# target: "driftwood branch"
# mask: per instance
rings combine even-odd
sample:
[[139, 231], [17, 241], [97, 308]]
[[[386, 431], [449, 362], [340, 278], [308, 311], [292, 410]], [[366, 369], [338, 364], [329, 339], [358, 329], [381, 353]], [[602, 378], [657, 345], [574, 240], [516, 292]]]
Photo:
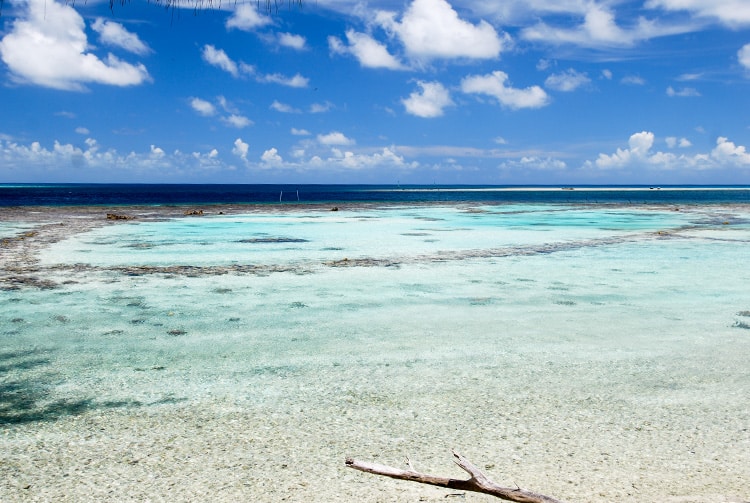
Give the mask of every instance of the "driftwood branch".
[[454, 462], [471, 476], [468, 480], [464, 480], [433, 476], [415, 471], [409, 462], [409, 471], [378, 464], [360, 461], [348, 457], [345, 462], [348, 467], [365, 472], [397, 479], [410, 481], [453, 489], [488, 494], [504, 500], [525, 503], [562, 503], [561, 501], [551, 497], [518, 488], [507, 488], [500, 486], [489, 479], [474, 464], [453, 450]]

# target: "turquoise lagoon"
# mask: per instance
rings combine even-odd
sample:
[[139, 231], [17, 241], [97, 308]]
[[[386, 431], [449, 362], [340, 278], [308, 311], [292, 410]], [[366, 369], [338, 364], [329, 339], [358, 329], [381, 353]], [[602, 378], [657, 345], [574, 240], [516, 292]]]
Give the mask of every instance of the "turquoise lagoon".
[[424, 471], [460, 477], [450, 466], [451, 447], [483, 466], [492, 478], [573, 501], [744, 501], [749, 497], [750, 463], [750, 208], [743, 206], [504, 205], [364, 206], [332, 212], [317, 208], [259, 208], [243, 213], [98, 224], [36, 249], [36, 273], [55, 285], [51, 288], [24, 287], [0, 291], [0, 350], [3, 385], [0, 446], [0, 501], [162, 500], [273, 501], [442, 501], [448, 491], [372, 477], [345, 469], [345, 455], [399, 466], [406, 454]]

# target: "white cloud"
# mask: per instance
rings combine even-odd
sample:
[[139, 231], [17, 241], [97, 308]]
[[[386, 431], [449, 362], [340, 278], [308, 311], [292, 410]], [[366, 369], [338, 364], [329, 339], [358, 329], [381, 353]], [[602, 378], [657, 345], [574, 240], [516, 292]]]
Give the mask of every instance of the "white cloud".
[[508, 76], [505, 72], [499, 71], [495, 71], [490, 74], [484, 75], [469, 76], [463, 79], [461, 83], [461, 90], [465, 93], [484, 94], [495, 98], [501, 105], [512, 109], [531, 108], [539, 108], [548, 104], [549, 100], [548, 96], [542, 88], [538, 86], [533, 86], [522, 89], [514, 88], [508, 86]]
[[333, 108], [333, 104], [327, 101], [323, 103], [313, 103], [309, 108], [310, 113], [323, 113], [327, 112]]
[[613, 77], [613, 73], [608, 69], [603, 69], [601, 73], [602, 77], [607, 80], [611, 80]]
[[253, 123], [251, 120], [244, 116], [236, 114], [232, 114], [220, 119], [228, 125], [240, 129], [252, 125]]
[[395, 153], [392, 148], [385, 147], [381, 151], [369, 155], [365, 154], [359, 154], [349, 151], [344, 151], [334, 148], [331, 151], [331, 156], [327, 159], [326, 163], [340, 166], [349, 169], [360, 169], [371, 168], [386, 165], [412, 168], [417, 167], [417, 163], [406, 164], [403, 157]]
[[318, 135], [317, 139], [320, 144], [327, 145], [337, 145], [341, 146], [352, 145], [356, 142], [352, 139], [348, 138], [342, 133], [337, 131], [334, 131], [325, 135]]
[[216, 49], [213, 45], [207, 44], [203, 46], [202, 55], [204, 61], [229, 73], [234, 77], [238, 77], [239, 71], [237, 64], [229, 58], [225, 51], [221, 49]]
[[297, 74], [292, 77], [286, 77], [280, 74], [267, 74], [269, 75], [262, 76], [257, 79], [259, 82], [270, 83], [275, 83], [294, 88], [303, 88], [307, 87], [309, 83], [309, 79]]
[[154, 158], [155, 159], [160, 159], [164, 157], [166, 155], [163, 149], [152, 144], [151, 146], [150, 144], [150, 157]]
[[540, 59], [536, 65], [536, 69], [539, 71], [544, 71], [548, 69], [549, 69], [552, 64], [549, 60], [545, 59]]
[[526, 40], [543, 42], [555, 45], [568, 44], [592, 48], [607, 48], [630, 47], [638, 42], [656, 37], [672, 35], [688, 32], [694, 29], [694, 24], [681, 25], [677, 24], [663, 25], [640, 16], [634, 25], [627, 28], [620, 27], [616, 22], [615, 15], [608, 6], [601, 3], [591, 2], [580, 2], [584, 10], [582, 23], [572, 28], [567, 27], [556, 27], [541, 21], [534, 26], [524, 28], [521, 33]]
[[556, 74], [550, 75], [545, 81], [545, 87], [558, 91], [565, 92], [570, 92], [575, 90], [578, 88], [591, 82], [587, 75], [584, 73], [580, 73], [573, 69], [567, 69], [569, 70]]
[[750, 153], [748, 153], [745, 146], [736, 145], [724, 137], [719, 137], [716, 142], [716, 146], [711, 153], [712, 158], [721, 163], [742, 166], [750, 166]]
[[[654, 133], [644, 131], [634, 134], [630, 137], [628, 149], [619, 149], [611, 155], [601, 154], [593, 163], [586, 161], [585, 166], [590, 167], [594, 166], [604, 169], [635, 168], [649, 167], [659, 169], [695, 169], [700, 170], [750, 166], [750, 155], [744, 146], [735, 144], [724, 137], [717, 138], [715, 148], [707, 153], [699, 153], [689, 156], [658, 151], [653, 153]], [[692, 146], [691, 142], [685, 138], [668, 137], [664, 140], [669, 148], [679, 147], [687, 148]]]
[[703, 73], [686, 73], [679, 75], [676, 79], [676, 80], [681, 81], [693, 81], [701, 79], [704, 75]]
[[750, 4], [745, 0], [649, 0], [645, 3], [645, 7], [654, 9], [659, 8], [675, 11], [686, 10], [695, 15], [710, 18], [714, 18], [726, 25], [735, 28], [742, 26], [746, 26], [750, 24]]
[[459, 18], [458, 14], [446, 0], [414, 0], [403, 15], [400, 22], [396, 21], [394, 13], [380, 11], [375, 20], [390, 33], [398, 37], [408, 54], [414, 59], [459, 58], [486, 59], [498, 57], [504, 46], [509, 43], [509, 36], [501, 37], [490, 24], [483, 20], [475, 25]]
[[232, 153], [237, 156], [244, 160], [247, 160], [247, 156], [249, 149], [249, 144], [244, 142], [241, 138], [237, 138], [234, 143], [234, 146], [232, 150]]
[[750, 70], [750, 43], [745, 45], [738, 51], [737, 55], [739, 63], [747, 69]]
[[304, 129], [291, 128], [290, 132], [291, 132], [292, 135], [299, 136], [308, 136], [311, 134], [308, 130]]
[[276, 165], [283, 164], [283, 158], [278, 154], [278, 150], [274, 147], [263, 152], [261, 157], [261, 161], [266, 164], [272, 165]]
[[616, 168], [628, 165], [635, 160], [645, 160], [647, 157], [654, 142], [654, 134], [651, 132], [644, 131], [631, 135], [628, 149], [619, 149], [614, 153], [610, 155], [604, 154], [600, 154], [595, 162], [598, 167], [603, 168]]
[[230, 29], [234, 28], [245, 31], [250, 31], [267, 25], [272, 24], [272, 19], [259, 13], [256, 7], [251, 3], [242, 3], [237, 5], [236, 9], [226, 22], [226, 27]]
[[501, 145], [505, 145], [508, 143], [506, 139], [502, 137], [499, 136], [493, 139], [494, 144], [495, 143]]
[[290, 105], [274, 100], [270, 106], [271, 109], [282, 113], [300, 113], [301, 111], [295, 108]]
[[99, 33], [100, 39], [103, 43], [115, 46], [139, 55], [144, 55], [150, 52], [149, 47], [141, 41], [137, 34], [130, 32], [122, 25], [118, 23], [97, 18], [91, 26], [93, 30]]
[[332, 53], [339, 54], [351, 54], [358, 60], [361, 66], [369, 68], [384, 68], [394, 70], [398, 70], [406, 68], [394, 56], [389, 53], [387, 48], [367, 34], [357, 32], [353, 30], [347, 30], [346, 34], [348, 45], [345, 45], [341, 40], [336, 37], [328, 37], [329, 47]]
[[216, 98], [218, 103], [225, 112], [230, 113], [238, 114], [239, 113], [236, 107], [225, 98], [225, 97], [221, 95]]
[[19, 83], [29, 83], [64, 90], [84, 90], [87, 83], [94, 83], [119, 86], [139, 85], [150, 78], [145, 65], [125, 63], [110, 53], [104, 61], [90, 51], [83, 18], [71, 7], [52, 0], [31, 0], [26, 3], [27, 10], [11, 24], [10, 30], [0, 41], [0, 57], [9, 68], [13, 80]]
[[216, 114], [216, 109], [214, 105], [209, 102], [199, 98], [195, 97], [190, 100], [190, 104], [193, 109], [201, 115], [206, 116], [210, 116]]
[[702, 95], [694, 88], [690, 88], [688, 87], [676, 90], [671, 86], [669, 86], [666, 91], [667, 96], [672, 97], [697, 97]]
[[90, 133], [90, 132], [87, 128], [83, 127], [78, 127], [74, 129], [77, 134], [85, 135], [89, 135]]
[[642, 77], [633, 75], [629, 75], [622, 78], [620, 81], [622, 84], [631, 85], [645, 85], [646, 81]]
[[215, 149], [205, 152], [193, 152], [188, 154], [177, 151], [170, 153], [155, 145], [150, 145], [147, 151], [121, 153], [113, 149], [102, 149], [94, 139], [89, 138], [85, 140], [85, 148], [55, 141], [51, 148], [44, 147], [40, 142], [33, 142], [27, 145], [0, 140], [0, 169], [5, 177], [22, 174], [22, 179], [30, 173], [48, 180], [73, 181], [111, 181], [129, 182], [140, 177], [151, 180], [182, 180], [193, 175], [201, 179], [206, 170], [229, 169], [219, 160], [219, 152]]
[[524, 156], [517, 160], [511, 160], [505, 161], [499, 165], [499, 168], [504, 169], [521, 169], [525, 170], [530, 169], [546, 171], [555, 171], [564, 170], [567, 168], [567, 164], [561, 160], [548, 157], [544, 158], [535, 156]]
[[425, 118], [430, 118], [442, 116], [444, 108], [454, 104], [447, 89], [440, 82], [428, 82], [418, 81], [417, 83], [421, 90], [413, 92], [408, 98], [402, 99], [402, 103], [409, 114]]
[[288, 33], [279, 33], [278, 36], [279, 43], [283, 46], [291, 48], [297, 50], [304, 50], [306, 47], [306, 39], [302, 36], [294, 34]]
[[692, 143], [687, 139], [683, 137], [679, 139], [675, 137], [665, 137], [665, 142], [669, 148], [676, 148], [674, 147], [686, 148], [692, 146]]

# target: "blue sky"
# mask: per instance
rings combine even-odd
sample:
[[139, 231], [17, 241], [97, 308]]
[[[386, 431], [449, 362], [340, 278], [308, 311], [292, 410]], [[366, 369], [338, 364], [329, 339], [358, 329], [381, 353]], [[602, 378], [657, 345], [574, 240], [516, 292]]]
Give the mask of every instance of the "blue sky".
[[53, 0], [4, 0], [0, 22], [0, 182], [369, 183], [486, 184], [750, 184], [750, 1], [746, 0], [432, 0], [380, 1], [314, 0], [268, 13], [254, 1], [223, 2], [220, 6], [169, 10], [143, 0], [133, 0], [124, 6], [91, 0], [70, 5]]

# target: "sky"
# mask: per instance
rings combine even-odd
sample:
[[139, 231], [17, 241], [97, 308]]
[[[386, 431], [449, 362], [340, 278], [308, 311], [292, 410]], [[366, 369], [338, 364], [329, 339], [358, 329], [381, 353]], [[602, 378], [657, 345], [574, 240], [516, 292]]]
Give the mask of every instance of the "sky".
[[167, 9], [160, 3], [137, 0], [111, 6], [108, 1], [4, 0], [0, 17], [0, 183], [318, 183], [556, 185], [595, 184], [750, 184], [750, 1], [746, 0], [302, 0], [267, 10], [263, 1], [211, 2]]

